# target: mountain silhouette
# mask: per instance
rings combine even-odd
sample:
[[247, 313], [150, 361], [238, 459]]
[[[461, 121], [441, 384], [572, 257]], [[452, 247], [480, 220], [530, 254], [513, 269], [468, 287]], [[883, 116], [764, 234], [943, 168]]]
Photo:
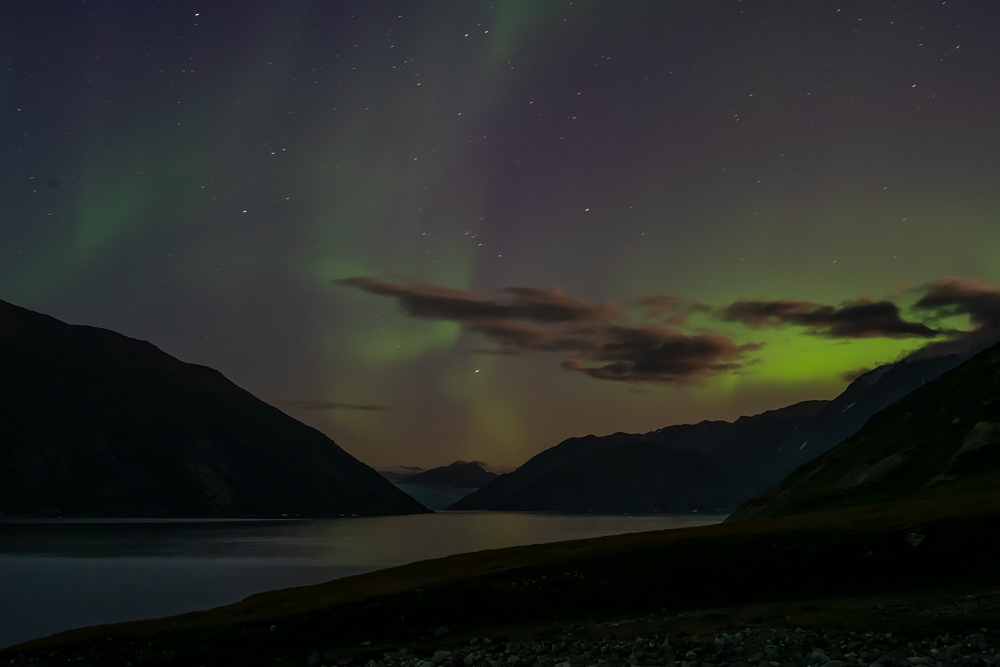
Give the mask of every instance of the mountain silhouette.
[[881, 366], [857, 378], [833, 401], [807, 401], [729, 422], [713, 421], [671, 426], [644, 434], [617, 433], [612, 435], [571, 438], [537, 455], [513, 472], [503, 475], [448, 508], [454, 510], [512, 510], [582, 512], [729, 511], [858, 432], [872, 416], [967, 360], [989, 343], [985, 340], [958, 353], [939, 356], [916, 354], [900, 362]]
[[908, 497], [932, 497], [948, 503], [968, 503], [975, 494], [995, 494], [1000, 478], [1000, 345], [996, 345], [920, 387], [871, 418], [861, 430], [831, 450], [795, 470], [791, 475], [752, 498], [726, 520], [733, 521], [891, 503]]
[[401, 477], [394, 483], [409, 485], [437, 485], [468, 489], [480, 488], [496, 478], [497, 474], [484, 469], [480, 462], [472, 462], [456, 461], [451, 464], [416, 473], [411, 475]]
[[73, 325], [0, 301], [0, 513], [7, 517], [57, 516], [98, 517], [246, 517], [368, 515], [420, 513], [428, 510], [323, 435], [251, 395], [213, 369], [180, 361], [151, 344], [104, 329]]

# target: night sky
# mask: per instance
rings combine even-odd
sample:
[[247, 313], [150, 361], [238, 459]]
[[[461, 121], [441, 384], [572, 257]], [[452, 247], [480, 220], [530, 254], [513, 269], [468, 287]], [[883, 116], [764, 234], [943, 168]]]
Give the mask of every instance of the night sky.
[[151, 342], [182, 360], [212, 366], [249, 391], [319, 429], [367, 464], [435, 466], [462, 459], [512, 466], [569, 436], [653, 430], [674, 423], [733, 418], [807, 399], [833, 398], [856, 373], [925, 346], [942, 347], [994, 322], [1000, 290], [1000, 4], [978, 0], [930, 2], [516, 0], [348, 1], [38, 0], [0, 4], [0, 299], [75, 323], [105, 327]]

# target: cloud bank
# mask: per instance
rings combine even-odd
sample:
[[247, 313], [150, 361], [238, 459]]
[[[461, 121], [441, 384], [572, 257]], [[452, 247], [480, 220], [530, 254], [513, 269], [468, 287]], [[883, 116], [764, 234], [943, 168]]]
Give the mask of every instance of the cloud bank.
[[922, 323], [902, 320], [898, 306], [889, 301], [878, 301], [858, 300], [835, 306], [802, 301], [781, 300], [777, 301], [739, 300], [717, 312], [720, 319], [730, 322], [741, 322], [752, 328], [772, 327], [777, 328], [792, 325], [805, 327], [810, 334], [832, 338], [898, 338], [917, 337], [931, 339], [942, 335], [948, 332], [933, 329]]
[[[914, 319], [905, 319], [899, 306], [891, 300], [855, 299], [836, 305], [805, 301], [740, 299], [724, 307], [714, 307], [665, 293], [630, 301], [659, 323], [633, 323], [616, 302], [592, 304], [570, 296], [562, 288], [510, 287], [497, 297], [418, 282], [398, 283], [363, 276], [337, 281], [340, 285], [395, 299], [404, 312], [413, 317], [458, 322], [468, 331], [483, 335], [494, 347], [478, 351], [499, 355], [562, 354], [561, 368], [599, 379], [636, 383], [679, 384], [695, 382], [715, 374], [737, 371], [747, 365], [746, 355], [763, 347], [753, 342], [739, 344], [730, 337], [706, 330], [692, 335], [678, 330], [692, 313], [701, 313], [722, 322], [741, 324], [751, 331], [767, 328], [802, 327], [806, 334], [833, 339], [918, 338], [929, 342], [913, 356], [929, 356], [976, 348], [1000, 337], [1000, 288], [969, 279], [947, 278], [908, 291], [920, 297], [908, 310]], [[959, 330], [935, 326], [943, 318], [968, 315], [972, 330]]]
[[761, 346], [753, 343], [738, 345], [727, 337], [709, 334], [687, 335], [663, 324], [630, 324], [614, 303], [590, 304], [569, 296], [560, 288], [515, 287], [503, 290], [504, 297], [493, 298], [474, 292], [418, 283], [404, 284], [361, 277], [337, 281], [342, 285], [374, 294], [394, 297], [405, 312], [414, 317], [460, 322], [467, 330], [481, 334], [497, 346], [488, 352], [511, 355], [551, 352], [565, 354], [562, 368], [602, 379], [631, 382], [688, 383], [716, 373], [742, 368], [740, 358]]

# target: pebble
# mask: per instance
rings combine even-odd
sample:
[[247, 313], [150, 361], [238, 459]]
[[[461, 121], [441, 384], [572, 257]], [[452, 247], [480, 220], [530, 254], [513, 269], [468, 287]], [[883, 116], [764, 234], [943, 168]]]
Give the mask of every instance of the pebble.
[[[632, 638], [616, 637], [626, 622], [603, 625], [572, 625], [571, 630], [589, 630], [585, 637], [566, 631], [544, 638], [505, 641], [482, 638], [448, 644], [431, 652], [404, 646], [372, 658], [370, 647], [365, 653], [322, 653], [306, 645], [296, 658], [286, 657], [281, 662], [300, 667], [474, 667], [1000, 667], [1000, 637], [994, 628], [969, 629], [962, 634], [927, 632], [926, 636], [827, 629], [817, 631], [766, 627], [702, 635], [674, 634]], [[15, 664], [37, 667], [81, 658], [40, 651], [30, 656], [19, 656]], [[275, 633], [276, 625], [261, 628]], [[372, 646], [368, 639], [361, 644]]]
[[998, 635], [985, 630], [971, 635], [938, 634], [919, 638], [895, 636], [889, 633], [790, 630], [782, 628], [747, 628], [742, 631], [699, 636], [685, 635], [629, 639], [617, 638], [613, 635], [580, 637], [565, 633], [541, 641], [537, 639], [490, 644], [483, 640], [473, 640], [464, 645], [434, 652], [428, 659], [413, 655], [406, 649], [384, 653], [381, 660], [369, 660], [363, 667], [903, 667], [917, 666], [938, 667], [1000, 667], [997, 654]]
[[814, 649], [810, 655], [809, 662], [820, 665], [825, 665], [831, 661], [830, 657], [826, 655], [823, 651], [819, 649]]

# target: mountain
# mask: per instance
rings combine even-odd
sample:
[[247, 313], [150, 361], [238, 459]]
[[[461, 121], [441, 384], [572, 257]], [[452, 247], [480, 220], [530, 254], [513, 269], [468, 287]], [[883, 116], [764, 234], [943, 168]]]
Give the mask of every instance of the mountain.
[[0, 513], [4, 516], [225, 517], [373, 515], [420, 513], [428, 510], [316, 430], [297, 421], [236, 386], [216, 370], [179, 361], [150, 344], [96, 327], [76, 326], [0, 301]]
[[395, 484], [406, 478], [425, 471], [424, 469], [418, 466], [409, 466], [398, 465], [388, 467], [378, 468], [377, 472], [393, 484]]
[[896, 402], [913, 391], [972, 357], [980, 348], [957, 354], [928, 358], [917, 356], [892, 364], [881, 366], [857, 378], [836, 398], [824, 406], [809, 423], [780, 440], [754, 447], [747, 447], [735, 441], [715, 453], [714, 460], [723, 475], [730, 479], [739, 480], [745, 499], [779, 481], [801, 465], [828, 451], [859, 431], [873, 415]]
[[497, 477], [496, 473], [486, 471], [480, 462], [471, 462], [457, 461], [448, 465], [435, 468], [400, 478], [394, 483], [409, 485], [435, 485], [469, 489], [482, 487]]
[[[685, 512], [702, 508], [729, 508], [737, 504], [733, 494], [705, 456], [693, 450], [673, 449], [650, 443], [636, 443], [603, 450], [584, 460], [570, 463], [527, 485], [498, 502], [492, 509], [506, 511], [533, 510], [542, 506], [546, 511], [567, 512], [631, 513], [668, 512]], [[448, 509], [457, 509], [461, 501]]]
[[807, 513], [848, 507], [882, 505], [907, 498], [933, 497], [948, 503], [969, 503], [976, 495], [995, 494], [1000, 482], [1000, 345], [996, 345], [919, 388], [871, 418], [861, 430], [831, 450], [795, 470], [790, 476], [751, 499], [727, 520], [732, 521]]
[[876, 368], [855, 380], [833, 401], [809, 401], [730, 422], [706, 421], [698, 424], [671, 426], [644, 434], [619, 433], [601, 437], [572, 438], [533, 457], [514, 472], [505, 474], [448, 508], [455, 510], [516, 510], [584, 512], [709, 511], [734, 508], [859, 431], [872, 416], [928, 382], [953, 369], [987, 344], [979, 341], [978, 346], [940, 357], [918, 353], [905, 360]]
[[616, 511], [641, 512], [729, 508], [739, 503], [728, 481], [721, 476], [711, 458], [711, 454], [742, 434], [745, 442], [783, 438], [823, 408], [825, 401], [808, 401], [751, 417], [742, 417], [734, 422], [706, 421], [692, 425], [675, 425], [644, 434], [617, 433], [609, 436], [572, 438], [538, 454], [512, 473], [501, 475], [478, 491], [464, 498], [449, 508], [455, 510]]

